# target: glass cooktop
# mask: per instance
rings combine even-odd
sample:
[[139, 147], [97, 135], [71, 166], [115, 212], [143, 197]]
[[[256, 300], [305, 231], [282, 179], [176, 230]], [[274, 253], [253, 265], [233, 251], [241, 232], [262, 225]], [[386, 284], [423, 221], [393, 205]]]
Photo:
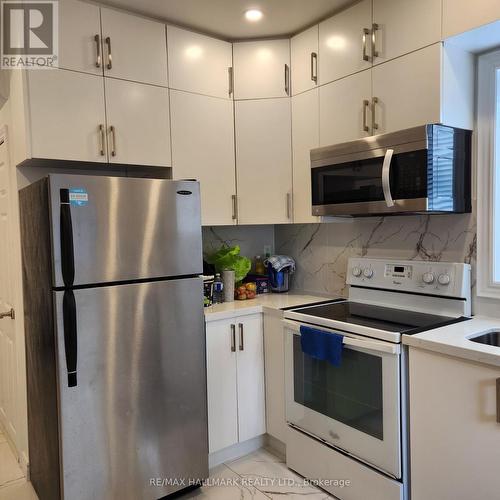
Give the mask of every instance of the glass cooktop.
[[457, 318], [417, 312], [348, 301], [342, 301], [325, 304], [309, 307], [303, 307], [292, 311], [308, 316], [315, 317], [368, 327], [384, 331], [402, 333], [412, 335], [427, 330], [471, 319], [464, 317]]

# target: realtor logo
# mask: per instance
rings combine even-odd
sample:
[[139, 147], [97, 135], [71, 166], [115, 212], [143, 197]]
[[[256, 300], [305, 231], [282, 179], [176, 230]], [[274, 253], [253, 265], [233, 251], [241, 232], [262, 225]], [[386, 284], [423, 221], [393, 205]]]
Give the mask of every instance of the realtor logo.
[[33, 0], [29, 1], [0, 0], [1, 10], [1, 61], [0, 68], [5, 69], [44, 69], [57, 67], [58, 53], [58, 1]]

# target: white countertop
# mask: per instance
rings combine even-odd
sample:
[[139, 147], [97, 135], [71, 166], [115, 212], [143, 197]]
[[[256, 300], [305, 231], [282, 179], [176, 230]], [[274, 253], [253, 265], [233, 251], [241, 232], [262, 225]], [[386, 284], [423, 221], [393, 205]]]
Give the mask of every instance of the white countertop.
[[492, 330], [500, 330], [500, 319], [491, 318], [479, 316], [475, 316], [471, 320], [435, 329], [414, 335], [402, 335], [403, 344], [445, 354], [486, 364], [500, 366], [500, 347], [493, 346], [472, 342], [470, 338]]
[[218, 304], [205, 308], [205, 320], [208, 322], [256, 313], [278, 311], [283, 308], [290, 307], [335, 299], [333, 297], [329, 297], [296, 293], [292, 293], [279, 294], [273, 293], [259, 295], [254, 299], [230, 302]]

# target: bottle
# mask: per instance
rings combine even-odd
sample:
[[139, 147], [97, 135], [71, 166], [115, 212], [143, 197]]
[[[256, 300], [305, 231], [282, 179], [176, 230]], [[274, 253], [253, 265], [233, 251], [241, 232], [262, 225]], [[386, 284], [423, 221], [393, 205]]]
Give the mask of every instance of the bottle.
[[254, 268], [255, 274], [260, 275], [265, 275], [265, 268], [264, 264], [260, 255], [258, 255], [255, 257]]
[[224, 294], [223, 290], [224, 288], [223, 281], [222, 281], [220, 273], [216, 273], [213, 285], [213, 298], [212, 300], [213, 304], [222, 303], [224, 302]]

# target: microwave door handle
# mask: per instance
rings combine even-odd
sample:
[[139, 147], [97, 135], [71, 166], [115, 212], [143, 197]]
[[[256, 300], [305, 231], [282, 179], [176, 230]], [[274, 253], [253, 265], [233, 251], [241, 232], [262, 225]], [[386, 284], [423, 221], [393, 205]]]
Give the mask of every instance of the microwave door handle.
[[386, 203], [387, 207], [394, 207], [394, 202], [390, 187], [390, 175], [391, 163], [394, 151], [393, 149], [387, 149], [384, 159], [383, 163], [382, 172], [382, 184], [384, 196]]

